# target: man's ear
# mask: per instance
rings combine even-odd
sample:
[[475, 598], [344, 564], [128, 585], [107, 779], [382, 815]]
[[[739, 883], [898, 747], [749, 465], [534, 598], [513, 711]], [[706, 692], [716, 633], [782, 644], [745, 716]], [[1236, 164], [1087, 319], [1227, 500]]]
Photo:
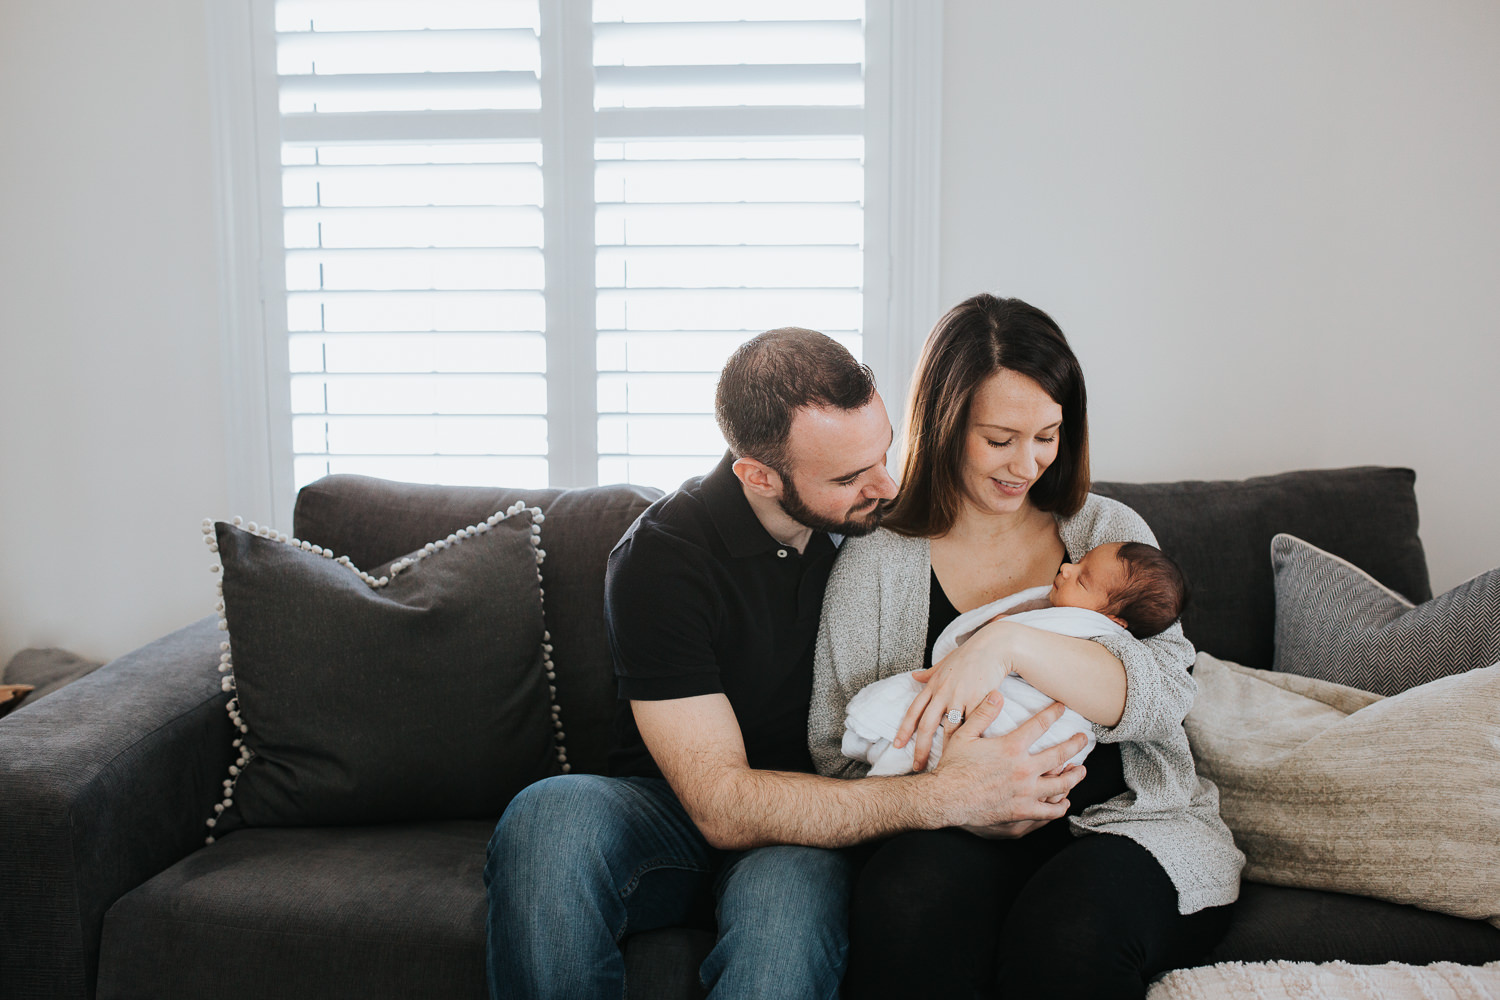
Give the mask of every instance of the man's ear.
[[753, 494], [774, 500], [780, 500], [782, 493], [782, 481], [780, 475], [769, 466], [753, 458], [746, 456], [736, 460], [732, 467], [733, 471], [747, 490]]

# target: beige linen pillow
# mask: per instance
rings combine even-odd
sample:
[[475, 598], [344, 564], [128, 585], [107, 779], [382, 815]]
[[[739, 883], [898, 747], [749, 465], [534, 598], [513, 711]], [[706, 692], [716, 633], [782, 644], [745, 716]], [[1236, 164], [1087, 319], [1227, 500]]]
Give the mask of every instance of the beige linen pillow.
[[1200, 774], [1219, 786], [1222, 815], [1248, 859], [1243, 876], [1250, 881], [1365, 895], [1500, 925], [1500, 664], [1436, 680], [1388, 698], [1322, 680], [1243, 667], [1200, 652], [1194, 667], [1199, 693], [1185, 724]]

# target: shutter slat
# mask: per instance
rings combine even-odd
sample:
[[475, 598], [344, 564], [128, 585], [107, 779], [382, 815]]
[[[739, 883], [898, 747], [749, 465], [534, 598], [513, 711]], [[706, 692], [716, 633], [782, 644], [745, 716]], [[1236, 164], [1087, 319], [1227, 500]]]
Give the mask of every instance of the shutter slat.
[[543, 299], [541, 292], [505, 291], [405, 291], [371, 292], [335, 291], [297, 292], [288, 292], [288, 318], [291, 331], [364, 332], [428, 330], [459, 332], [490, 329], [500, 331], [543, 331], [545, 322]]
[[860, 20], [802, 21], [595, 23], [594, 54], [595, 67], [699, 64], [755, 64], [773, 66], [789, 63], [849, 63], [857, 65], [863, 62], [863, 32]]
[[545, 418], [525, 416], [469, 415], [448, 414], [397, 416], [381, 415], [333, 415], [297, 416], [292, 428], [299, 452], [326, 448], [330, 454], [413, 456], [442, 455], [545, 455]]
[[786, 326], [845, 329], [861, 325], [861, 292], [853, 289], [776, 289], [665, 290], [655, 289], [629, 290], [601, 289], [597, 298], [600, 329], [638, 330], [722, 330], [752, 328], [762, 331]]
[[595, 117], [596, 137], [623, 139], [656, 136], [704, 137], [805, 135], [809, 136], [858, 135], [863, 131], [864, 113], [862, 108], [832, 107], [729, 107], [701, 108], [677, 106], [645, 108], [600, 108]]
[[333, 113], [290, 113], [282, 116], [282, 137], [285, 142], [302, 144], [352, 142], [374, 143], [407, 141], [420, 142], [458, 142], [494, 139], [505, 140], [534, 139], [539, 135], [541, 119], [539, 112], [531, 110], [441, 110]]
[[287, 286], [289, 290], [516, 290], [544, 288], [543, 261], [540, 249], [464, 249], [443, 248], [402, 250], [345, 249], [287, 250]]
[[542, 219], [540, 206], [386, 207], [331, 207], [289, 208], [284, 214], [287, 247], [369, 248], [538, 247], [542, 246]]
[[721, 245], [809, 245], [832, 241], [858, 245], [863, 235], [862, 210], [858, 202], [807, 204], [765, 202], [756, 204], [715, 204], [693, 203], [665, 204], [600, 204], [595, 218], [599, 245], [709, 245], [710, 239]]
[[474, 415], [546, 413], [546, 391], [544, 375], [496, 374], [438, 374], [382, 375], [293, 375], [291, 380], [293, 412], [303, 414], [323, 413], [357, 415], [396, 414], [453, 414]]
[[756, 0], [752, 3], [705, 2], [701, 0], [593, 0], [593, 14], [596, 24], [615, 22], [640, 22], [661, 23], [679, 21], [704, 22], [720, 20], [728, 21], [859, 20], [865, 13], [864, 0]]
[[403, 74], [364, 74], [285, 76], [280, 77], [280, 108], [283, 113], [334, 113], [388, 111], [535, 109], [540, 107], [540, 90], [535, 73], [516, 71]]
[[860, 247], [788, 247], [688, 246], [668, 247], [600, 247], [597, 256], [597, 284], [600, 288], [617, 287], [642, 288], [659, 287], [699, 288], [802, 287], [809, 285], [859, 288], [864, 271]]
[[542, 177], [539, 168], [530, 164], [484, 163], [476, 164], [289, 166], [283, 168], [283, 199], [288, 206], [322, 205], [350, 207], [456, 205], [540, 205]]
[[291, 333], [289, 347], [291, 371], [301, 373], [371, 374], [413, 372], [440, 373], [545, 373], [545, 336], [539, 332], [496, 333], [492, 332], [443, 333], [402, 331], [371, 333]]
[[[597, 363], [599, 372], [683, 372], [716, 373], [722, 368], [724, 359], [744, 342], [762, 331], [758, 330], [711, 331], [627, 331], [601, 330], [598, 339]], [[839, 331], [824, 329], [825, 333], [848, 346], [858, 346], [858, 331]]]
[[863, 73], [859, 64], [796, 64], [775, 66], [713, 65], [628, 67], [596, 67], [596, 107], [601, 108], [730, 107], [743, 105], [796, 106], [859, 106], [863, 100]]
[[527, 28], [505, 29], [338, 32], [284, 32], [277, 35], [277, 72], [280, 76], [385, 73], [425, 73], [539, 70], [539, 54], [535, 30]]

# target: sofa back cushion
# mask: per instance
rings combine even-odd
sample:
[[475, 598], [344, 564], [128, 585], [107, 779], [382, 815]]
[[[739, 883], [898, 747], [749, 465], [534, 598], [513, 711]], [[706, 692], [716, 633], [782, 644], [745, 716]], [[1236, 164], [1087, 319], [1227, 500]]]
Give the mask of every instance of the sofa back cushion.
[[[1415, 474], [1409, 469], [1361, 467], [1293, 472], [1244, 480], [1142, 484], [1097, 482], [1093, 489], [1137, 509], [1187, 575], [1194, 593], [1183, 626], [1198, 648], [1240, 664], [1269, 669], [1274, 659], [1275, 598], [1270, 553], [1271, 537], [1290, 532], [1369, 571], [1376, 579], [1417, 603], [1432, 597], [1424, 553], [1417, 532]], [[627, 527], [661, 493], [653, 488], [626, 485], [542, 490], [418, 485], [336, 474], [308, 485], [299, 493], [294, 518], [295, 536], [349, 556], [356, 566], [377, 566], [520, 500], [544, 510], [545, 606], [570, 761], [575, 770], [603, 774], [614, 736], [615, 684], [603, 624], [603, 576], [608, 553]]]
[[626, 485], [538, 490], [405, 484], [355, 475], [331, 475], [308, 485], [298, 495], [294, 516], [294, 534], [301, 539], [348, 556], [356, 566], [378, 566], [519, 501], [541, 508], [545, 516], [542, 546], [547, 555], [542, 570], [546, 624], [552, 640], [558, 703], [562, 710], [569, 761], [574, 771], [603, 774], [613, 737], [616, 705], [614, 676], [603, 624], [603, 579], [608, 553], [634, 519], [660, 494], [652, 488]]
[[1192, 481], [1146, 484], [1095, 482], [1094, 491], [1131, 506], [1149, 523], [1163, 549], [1181, 564], [1193, 593], [1183, 623], [1186, 636], [1202, 651], [1244, 665], [1270, 670], [1274, 660], [1275, 594], [1270, 553], [1271, 538], [1278, 533], [1291, 533], [1364, 569], [1381, 582], [1418, 604], [1432, 597], [1424, 550], [1417, 534], [1418, 520], [1413, 470], [1379, 467], [1303, 471], [1232, 481]]

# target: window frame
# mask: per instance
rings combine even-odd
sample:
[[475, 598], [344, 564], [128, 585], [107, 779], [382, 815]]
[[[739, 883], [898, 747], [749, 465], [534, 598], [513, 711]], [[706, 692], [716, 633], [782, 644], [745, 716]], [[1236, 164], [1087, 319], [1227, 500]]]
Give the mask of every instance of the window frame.
[[[281, 187], [280, 128], [275, 57], [274, 0], [216, 0], [206, 4], [220, 313], [219, 318], [228, 497], [234, 511], [271, 523], [290, 525], [295, 500]], [[893, 420], [900, 420], [909, 374], [938, 307], [942, 60], [942, 4], [904, 0], [866, 0], [865, 181], [863, 315], [864, 360], [874, 371]], [[562, 446], [547, 456], [553, 486], [589, 485], [598, 477], [595, 426], [593, 130], [544, 111], [543, 129], [558, 129], [557, 139], [585, 135], [587, 148], [543, 168], [548, 205], [577, 205], [568, 195], [587, 191], [588, 212], [551, 208], [544, 216], [547, 273], [564, 276], [544, 289], [549, 328], [591, 333], [547, 337], [549, 443]], [[563, 88], [592, 86], [592, 4], [542, 1], [543, 109], [556, 101]]]

